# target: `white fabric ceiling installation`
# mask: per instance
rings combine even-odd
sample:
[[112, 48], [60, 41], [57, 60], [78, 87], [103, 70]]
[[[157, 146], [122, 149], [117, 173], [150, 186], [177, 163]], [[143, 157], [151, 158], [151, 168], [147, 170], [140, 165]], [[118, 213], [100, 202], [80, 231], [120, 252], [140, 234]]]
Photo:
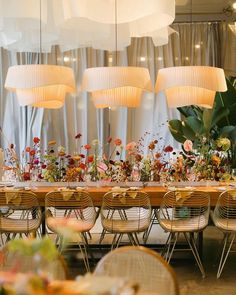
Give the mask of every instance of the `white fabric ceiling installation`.
[[[42, 0], [42, 48], [43, 52], [51, 52], [51, 45], [60, 45], [61, 50], [65, 51], [77, 48], [86, 47], [92, 47], [96, 49], [115, 50], [115, 0]], [[148, 36], [152, 37], [155, 45], [158, 46], [168, 43], [168, 35], [174, 31], [168, 30], [168, 26], [174, 21], [175, 15], [175, 0], [148, 0], [148, 6], [145, 0], [118, 0], [117, 5], [117, 34], [118, 40], [117, 49], [122, 50], [131, 43], [131, 38]], [[39, 0], [0, 0], [0, 46], [10, 50], [35, 52], [39, 52]]]

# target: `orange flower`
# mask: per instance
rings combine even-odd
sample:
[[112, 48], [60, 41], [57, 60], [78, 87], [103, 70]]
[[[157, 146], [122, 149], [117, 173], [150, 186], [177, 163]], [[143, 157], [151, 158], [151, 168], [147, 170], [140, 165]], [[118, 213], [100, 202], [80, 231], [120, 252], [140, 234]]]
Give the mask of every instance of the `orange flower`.
[[48, 144], [50, 146], [57, 144], [56, 143], [56, 141], [52, 140], [53, 141], [49, 141]]
[[214, 165], [218, 166], [219, 164], [220, 166], [221, 160], [218, 156], [214, 155], [212, 155], [212, 158], [211, 158]]
[[118, 138], [117, 137], [114, 141], [114, 143], [116, 146], [120, 146], [122, 144], [122, 140]]
[[25, 150], [26, 152], [30, 152], [31, 148], [30, 147], [26, 147]]
[[89, 163], [92, 163], [94, 159], [94, 157], [95, 156], [91, 155], [87, 157], [89, 158], [87, 159]]
[[155, 143], [153, 142], [151, 142], [148, 147], [150, 150], [154, 150], [155, 148]]
[[90, 144], [86, 144], [85, 146], [84, 144], [84, 148], [87, 150], [91, 149], [91, 145]]

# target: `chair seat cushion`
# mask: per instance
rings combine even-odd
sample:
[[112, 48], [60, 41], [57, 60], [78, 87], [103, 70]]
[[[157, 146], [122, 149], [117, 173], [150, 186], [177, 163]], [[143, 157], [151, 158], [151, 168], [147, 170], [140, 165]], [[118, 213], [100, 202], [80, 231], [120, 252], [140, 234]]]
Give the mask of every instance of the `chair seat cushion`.
[[49, 229], [54, 232], [57, 232], [64, 228], [64, 229], [67, 228], [73, 231], [78, 232], [85, 232], [89, 231], [93, 227], [94, 223], [93, 221], [85, 220], [80, 220], [75, 218], [59, 217], [50, 217], [46, 218], [46, 223]]
[[198, 231], [203, 229], [207, 226], [208, 222], [208, 217], [207, 219], [204, 215], [200, 215], [200, 216], [190, 218], [172, 219], [174, 220], [168, 219], [160, 219], [159, 222], [163, 229], [169, 232], [191, 232]]
[[26, 233], [36, 231], [39, 227], [41, 223], [41, 219], [40, 218], [32, 219], [16, 219], [4, 217], [0, 218], [0, 230], [1, 232], [14, 233]]
[[108, 219], [104, 219], [102, 220], [102, 224], [105, 230], [110, 232], [119, 233], [124, 233], [141, 232], [145, 231], [148, 227], [150, 222], [149, 219], [145, 218], [146, 219], [134, 220], [122, 220]]

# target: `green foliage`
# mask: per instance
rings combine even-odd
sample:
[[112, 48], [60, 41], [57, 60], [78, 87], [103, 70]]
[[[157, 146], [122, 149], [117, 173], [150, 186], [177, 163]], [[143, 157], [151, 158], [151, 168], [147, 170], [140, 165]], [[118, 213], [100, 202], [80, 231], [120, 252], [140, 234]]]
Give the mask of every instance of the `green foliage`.
[[7, 244], [8, 250], [12, 253], [16, 252], [23, 255], [24, 256], [32, 256], [32, 257], [36, 254], [38, 254], [48, 261], [52, 261], [58, 256], [58, 252], [54, 244], [49, 237], [45, 237], [42, 239], [16, 239], [12, 240]]
[[231, 153], [233, 164], [236, 167], [236, 104], [236, 90], [234, 86], [236, 79], [234, 78], [226, 78], [228, 91], [216, 94], [214, 105], [212, 109], [206, 109], [195, 106], [190, 106], [178, 108], [182, 116], [182, 120], [173, 119], [169, 121], [169, 129], [172, 135], [178, 142], [183, 143], [187, 139], [192, 140], [195, 148], [202, 144], [202, 140], [204, 137], [206, 144], [220, 137], [228, 137], [231, 141]]

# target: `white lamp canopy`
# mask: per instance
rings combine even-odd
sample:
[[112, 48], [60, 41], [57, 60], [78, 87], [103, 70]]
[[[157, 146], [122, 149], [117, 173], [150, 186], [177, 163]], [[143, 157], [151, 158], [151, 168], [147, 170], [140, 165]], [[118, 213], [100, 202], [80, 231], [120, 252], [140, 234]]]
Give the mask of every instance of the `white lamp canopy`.
[[74, 75], [72, 69], [67, 67], [51, 65], [34, 65], [23, 65], [13, 66], [9, 68], [5, 82], [5, 88], [16, 93], [20, 106], [24, 106], [28, 105], [36, 107], [55, 108], [59, 108], [63, 106], [66, 93], [71, 93], [75, 91], [75, 84]]
[[223, 92], [227, 90], [227, 86], [223, 69], [214, 67], [204, 66], [183, 66], [179, 67], [174, 67], [164, 68], [159, 70], [155, 87], [155, 92], [165, 91], [167, 102], [169, 107], [180, 107], [190, 105], [196, 105], [208, 108], [212, 108], [214, 101], [216, 91]]
[[119, 66], [115, 67], [107, 67], [87, 68], [84, 72], [81, 89], [85, 91], [91, 92], [91, 94], [95, 107], [100, 108], [112, 107], [116, 106], [137, 107], [140, 105], [140, 101], [143, 91], [152, 91], [152, 86], [148, 69], [139, 67], [122, 67]]
[[[114, 1], [102, 0], [62, 0], [52, 1], [42, 0], [42, 25], [44, 36], [44, 43], [42, 46], [42, 52], [50, 52], [53, 45], [58, 44], [63, 51], [84, 47], [92, 47], [96, 49], [114, 50], [113, 34], [115, 22], [114, 13]], [[131, 43], [131, 37], [155, 36], [155, 40], [157, 39], [159, 30], [168, 26], [173, 23], [175, 16], [175, 0], [148, 0], [148, 6], [146, 0], [119, 0], [119, 10], [117, 16], [117, 27], [119, 38], [117, 49], [122, 50]], [[23, 52], [39, 52], [39, 44], [37, 36], [39, 19], [38, 10], [38, 0], [0, 0], [0, 46], [10, 50], [15, 50]]]

